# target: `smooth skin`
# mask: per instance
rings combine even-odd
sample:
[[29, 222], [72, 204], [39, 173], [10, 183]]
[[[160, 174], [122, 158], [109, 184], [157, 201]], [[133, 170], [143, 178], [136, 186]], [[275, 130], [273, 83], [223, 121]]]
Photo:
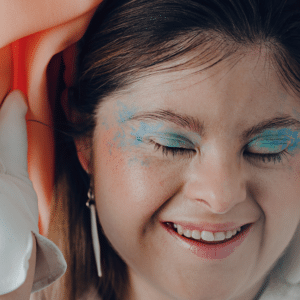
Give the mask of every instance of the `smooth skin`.
[[[82, 165], [93, 177], [98, 216], [106, 237], [128, 266], [130, 282], [128, 294], [123, 297], [128, 300], [253, 300], [263, 284], [269, 271], [289, 244], [300, 220], [300, 152], [298, 146], [279, 159], [270, 161], [259, 158], [259, 154], [271, 154], [252, 141], [260, 134], [245, 136], [247, 131], [267, 120], [288, 115], [300, 121], [300, 98], [283, 87], [266, 54], [250, 49], [241, 58], [224, 61], [205, 71], [196, 73], [191, 70], [155, 74], [141, 80], [125, 93], [113, 96], [102, 103], [97, 115], [97, 123], [93, 140], [83, 139], [77, 142], [78, 155]], [[204, 259], [194, 254], [185, 244], [180, 242], [166, 231], [160, 223], [185, 221], [195, 224], [202, 222], [213, 224], [232, 222], [238, 226], [253, 223], [252, 229], [246, 239], [234, 252], [224, 259], [214, 260]], [[145, 117], [148, 112], [166, 110], [192, 118], [202, 124], [202, 132], [186, 128], [172, 122]], [[185, 148], [174, 155], [170, 152], [162, 151], [162, 146], [173, 147]], [[299, 134], [299, 129], [291, 125], [290, 129]], [[269, 138], [264, 136], [265, 141], [270, 143]]]

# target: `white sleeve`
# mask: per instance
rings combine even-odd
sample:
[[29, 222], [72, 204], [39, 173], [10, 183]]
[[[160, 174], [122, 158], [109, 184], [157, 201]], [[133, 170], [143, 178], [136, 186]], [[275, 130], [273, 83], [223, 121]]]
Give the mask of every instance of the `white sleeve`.
[[27, 109], [23, 95], [18, 91], [13, 91], [6, 99], [0, 110], [0, 295], [12, 292], [23, 284], [26, 278], [29, 265], [28, 262], [32, 251], [33, 243], [31, 232], [35, 234], [37, 244], [36, 267], [32, 292], [42, 289], [54, 282], [58, 278], [63, 275], [66, 270], [66, 263], [62, 254], [55, 244], [43, 236], [39, 234], [38, 223], [38, 209], [37, 196], [29, 179], [27, 169], [27, 137], [25, 116]]

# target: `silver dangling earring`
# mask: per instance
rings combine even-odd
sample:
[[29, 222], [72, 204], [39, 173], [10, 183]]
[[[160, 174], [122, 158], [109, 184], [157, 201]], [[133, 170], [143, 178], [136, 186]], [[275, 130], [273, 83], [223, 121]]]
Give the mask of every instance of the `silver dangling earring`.
[[96, 211], [95, 206], [94, 195], [92, 191], [92, 188], [90, 187], [87, 195], [88, 197], [88, 201], [86, 202], [86, 206], [89, 207], [90, 211], [91, 221], [91, 226], [92, 240], [97, 269], [98, 275], [98, 277], [102, 277], [101, 262], [100, 243], [99, 239], [97, 226]]

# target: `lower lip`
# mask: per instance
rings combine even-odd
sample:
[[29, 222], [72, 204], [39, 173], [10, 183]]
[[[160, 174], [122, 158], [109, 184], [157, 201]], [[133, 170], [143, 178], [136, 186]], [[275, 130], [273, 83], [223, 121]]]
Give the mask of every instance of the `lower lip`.
[[178, 234], [173, 228], [171, 224], [162, 223], [163, 228], [167, 230], [171, 235], [182, 242], [184, 242], [183, 245], [187, 248], [193, 253], [199, 257], [206, 259], [223, 259], [227, 257], [235, 251], [237, 247], [241, 245], [248, 235], [252, 227], [253, 223], [243, 226], [241, 231], [232, 238], [225, 241], [214, 243], [207, 243], [199, 241], [189, 239], [185, 237]]

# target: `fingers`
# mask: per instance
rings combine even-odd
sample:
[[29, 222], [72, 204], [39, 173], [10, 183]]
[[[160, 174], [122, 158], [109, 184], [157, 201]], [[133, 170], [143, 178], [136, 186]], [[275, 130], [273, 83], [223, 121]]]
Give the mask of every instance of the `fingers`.
[[4, 165], [8, 174], [22, 179], [23, 176], [28, 177], [27, 164], [27, 132], [25, 116], [27, 111], [26, 99], [23, 93], [17, 90], [13, 90], [6, 98], [0, 109], [0, 159]]

